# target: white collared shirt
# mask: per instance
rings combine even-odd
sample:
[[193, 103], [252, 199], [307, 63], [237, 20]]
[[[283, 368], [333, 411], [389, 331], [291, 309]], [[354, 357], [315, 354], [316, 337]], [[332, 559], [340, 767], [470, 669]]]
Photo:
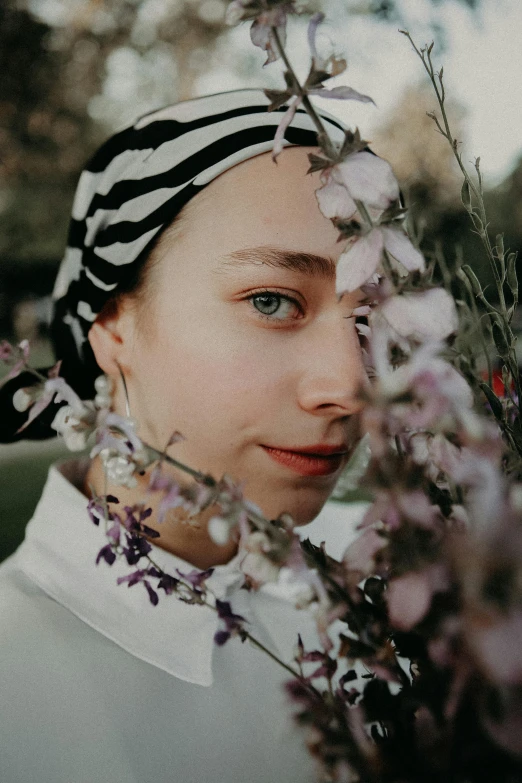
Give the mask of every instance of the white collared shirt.
[[[0, 568], [0, 783], [247, 783], [304, 783], [315, 780], [315, 768], [304, 746], [304, 734], [291, 723], [291, 708], [281, 686], [290, 676], [265, 654], [236, 637], [220, 648], [212, 641], [219, 622], [215, 613], [206, 607], [189, 605], [161, 592], [158, 606], [152, 607], [143, 585], [117, 585], [116, 579], [134, 570], [120, 559], [110, 568], [105, 562], [95, 565], [96, 554], [106, 542], [104, 531], [91, 523], [86, 510], [86, 497], [78, 490], [86, 465], [75, 460], [50, 469], [46, 486], [20, 548]], [[253, 593], [240, 589], [239, 556], [216, 568], [208, 583], [216, 597], [231, 601], [233, 611], [250, 619], [249, 631], [285, 661], [291, 663], [298, 630], [310, 646], [315, 643], [314, 623], [309, 613], [295, 610], [287, 590], [279, 585]], [[324, 540], [331, 555], [340, 556], [362, 514], [364, 503], [348, 507], [329, 502], [316, 520], [299, 531], [317, 544]], [[155, 546], [152, 558], [169, 574], [192, 571], [193, 566]]]

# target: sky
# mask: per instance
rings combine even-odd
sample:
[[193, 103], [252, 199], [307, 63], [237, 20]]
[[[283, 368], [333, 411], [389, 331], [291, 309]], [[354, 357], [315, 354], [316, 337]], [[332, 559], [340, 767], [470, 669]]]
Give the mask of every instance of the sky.
[[[482, 171], [491, 185], [500, 181], [510, 172], [522, 153], [522, 47], [519, 42], [522, 31], [522, 0], [482, 0], [481, 10], [474, 13], [455, 0], [434, 5], [427, 0], [399, 0], [405, 26], [419, 46], [432, 41], [434, 32], [429, 23], [439, 23], [445, 30], [445, 48], [435, 47], [432, 55], [437, 66], [443, 65], [447, 96], [458, 100], [465, 108], [463, 157], [470, 161], [480, 155]], [[325, 7], [328, 15], [317, 43], [328, 47], [328, 38], [334, 42], [336, 52], [346, 57], [349, 69], [326, 85], [347, 84], [373, 98], [377, 106], [338, 101], [322, 101], [322, 107], [335, 113], [352, 126], [358, 125], [364, 137], [371, 138], [372, 129], [379, 125], [407, 87], [427, 78], [422, 65], [407, 39], [399, 33], [397, 24], [379, 22], [368, 15], [356, 15], [341, 24], [337, 21], [343, 15], [336, 11], [335, 1], [345, 7], [365, 5], [359, 0], [332, 0]], [[237, 70], [237, 58], [228, 63], [222, 56], [222, 63], [197, 81], [199, 94], [230, 87], [250, 86], [252, 80], [245, 80]], [[291, 31], [288, 40], [288, 51], [301, 76], [308, 63], [305, 29]], [[246, 24], [231, 31], [234, 51], [252, 48]], [[280, 64], [275, 63], [258, 72], [253, 81], [258, 84], [270, 80], [270, 86], [281, 83], [275, 70]], [[259, 50], [259, 65], [264, 61]]]
[[[522, 153], [522, 47], [519, 42], [522, 31], [522, 0], [480, 0], [478, 11], [472, 12], [459, 0], [396, 0], [405, 27], [419, 46], [432, 41], [434, 24], [444, 29], [445, 49], [437, 45], [433, 51], [434, 63], [444, 66], [444, 77], [448, 98], [454, 98], [466, 109], [462, 153], [467, 162], [480, 155], [482, 171], [491, 186], [507, 177]], [[351, 126], [359, 125], [364, 138], [371, 138], [372, 131], [386, 121], [386, 117], [407, 87], [427, 80], [423, 67], [407, 39], [398, 32], [398, 23], [381, 23], [365, 11], [371, 0], [308, 0], [324, 9], [327, 18], [318, 39], [319, 49], [328, 54], [332, 43], [337, 54], [348, 59], [348, 71], [326, 85], [347, 84], [373, 98], [377, 106], [338, 101], [323, 101], [321, 107], [337, 114]], [[158, 53], [149, 57], [140, 55], [134, 50], [124, 46], [110, 58], [104, 94], [93, 100], [92, 116], [115, 114], [114, 123], [119, 126], [148, 110], [171, 101], [169, 87], [176, 79]], [[250, 43], [249, 23], [243, 23], [223, 36], [214, 57], [200, 53], [210, 69], [196, 81], [196, 94], [250, 86], [282, 87], [281, 62], [276, 62], [263, 69], [264, 53]], [[298, 75], [305, 76], [309, 60], [305, 25], [290, 20], [287, 48]], [[66, 24], [67, 14], [85, 0], [28, 0], [33, 11], [54, 24]], [[142, 0], [142, 14], [150, 20], [181, 0]], [[206, 0], [206, 5], [220, 6], [228, 0]], [[161, 91], [162, 82], [167, 90], [164, 97]]]

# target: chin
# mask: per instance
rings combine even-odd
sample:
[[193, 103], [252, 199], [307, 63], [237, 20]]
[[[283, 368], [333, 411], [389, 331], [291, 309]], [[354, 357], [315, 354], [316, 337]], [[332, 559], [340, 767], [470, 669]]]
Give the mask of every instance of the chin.
[[287, 512], [292, 518], [296, 526], [302, 526], [307, 524], [314, 520], [319, 514], [328, 500], [332, 491], [333, 487], [327, 492], [320, 492], [301, 487], [288, 494], [285, 498], [281, 498], [276, 508], [272, 513], [272, 508], [269, 509], [271, 513], [265, 515], [272, 519], [276, 518], [282, 513]]

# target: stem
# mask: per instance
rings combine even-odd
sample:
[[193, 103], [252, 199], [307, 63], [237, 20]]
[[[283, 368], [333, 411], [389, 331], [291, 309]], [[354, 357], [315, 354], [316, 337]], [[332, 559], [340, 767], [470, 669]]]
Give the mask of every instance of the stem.
[[[268, 655], [270, 658], [276, 662], [297, 679], [304, 681], [304, 679], [300, 673], [288, 664], [281, 660], [258, 640], [248, 632], [246, 632], [246, 638], [256, 647]], [[306, 682], [306, 684], [317, 696], [321, 696], [319, 693], [311, 683]]]
[[157, 459], [167, 462], [169, 464], [190, 475], [199, 482], [211, 487], [215, 487], [217, 485], [217, 481], [211, 476], [203, 473], [194, 469], [170, 456], [164, 452], [160, 451], [146, 442], [142, 442], [145, 448], [154, 454]]
[[[158, 459], [166, 462], [191, 476], [199, 482], [213, 488], [217, 487], [218, 483], [213, 477], [196, 470], [162, 452], [145, 442], [143, 442], [143, 446], [154, 454]], [[288, 540], [288, 535], [286, 531], [278, 527], [264, 517], [246, 506], [245, 508], [248, 518], [258, 529], [264, 532], [269, 531], [272, 538], [277, 538], [280, 544]], [[213, 501], [212, 496], [207, 504], [208, 507]]]
[[294, 82], [298, 94], [301, 98], [304, 107], [314, 123], [317, 129], [319, 135], [324, 142], [328, 153], [335, 156], [335, 148], [321, 119], [312, 104], [308, 96], [306, 88], [301, 85], [289, 60], [280, 38], [279, 33], [276, 27], [272, 27], [271, 30], [279, 53], [284, 63]]
[[455, 158], [467, 184], [478, 205], [479, 215], [474, 211], [472, 206], [465, 206], [477, 230], [475, 216], [481, 221], [477, 231], [485, 250], [495, 281], [500, 304], [500, 314], [505, 322], [506, 335], [509, 345], [509, 355], [504, 363], [511, 375], [516, 391], [519, 403], [517, 407], [519, 411], [522, 398], [522, 385], [514, 349], [514, 337], [508, 317], [502, 278], [497, 267], [498, 255], [496, 256], [487, 231], [488, 221], [483, 196], [482, 178], [477, 158], [475, 165], [478, 181], [478, 188], [474, 183], [463, 163], [462, 158], [457, 149], [458, 144], [457, 139], [453, 137], [445, 108], [445, 94], [441, 74], [436, 74], [431, 57], [431, 52], [428, 47], [426, 55], [416, 45], [408, 32], [403, 31], [409, 40], [413, 48], [421, 60], [434, 89], [442, 116], [443, 128], [435, 115], [431, 115], [435, 122], [440, 132], [449, 143]]

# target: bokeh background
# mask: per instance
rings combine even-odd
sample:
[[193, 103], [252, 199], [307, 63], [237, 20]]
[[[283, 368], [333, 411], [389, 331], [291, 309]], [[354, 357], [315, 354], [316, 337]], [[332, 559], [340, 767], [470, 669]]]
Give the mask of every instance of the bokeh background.
[[[141, 114], [171, 102], [214, 91], [250, 86], [281, 87], [281, 63], [263, 67], [264, 53], [252, 46], [247, 22], [231, 29], [224, 25], [225, 0], [3, 0], [0, 9], [0, 338], [31, 340], [34, 362], [43, 366], [53, 361], [47, 337], [54, 277], [65, 246], [69, 214], [78, 174], [91, 153], [107, 136]], [[460, 180], [451, 152], [425, 112], [436, 107], [421, 64], [398, 28], [408, 29], [419, 45], [435, 40], [434, 57], [444, 68], [450, 118], [461, 142], [465, 161], [481, 156], [492, 233], [504, 232], [506, 247], [522, 249], [522, 49], [519, 44], [522, 16], [521, 0], [325, 0], [318, 6], [327, 16], [319, 37], [319, 46], [346, 57], [349, 69], [338, 80], [374, 97], [377, 107], [340, 102], [324, 104], [371, 140], [373, 149], [391, 162], [411, 205], [413, 230], [427, 254], [442, 253], [449, 264], [462, 252], [486, 286], [489, 280], [485, 258], [460, 204]], [[49, 463], [66, 453], [58, 440], [44, 443], [0, 446], [0, 560], [15, 549], [40, 494]], [[298, 74], [305, 75], [308, 64], [305, 20], [295, 19], [289, 24], [288, 47]]]

